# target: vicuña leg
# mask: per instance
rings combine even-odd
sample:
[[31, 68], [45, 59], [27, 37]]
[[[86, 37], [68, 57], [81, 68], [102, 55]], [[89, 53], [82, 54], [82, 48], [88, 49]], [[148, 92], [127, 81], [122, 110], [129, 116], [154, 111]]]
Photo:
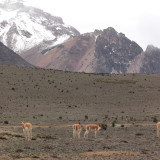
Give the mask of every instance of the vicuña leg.
[[84, 133], [84, 137], [85, 139], [87, 135], [87, 139], [88, 137], [89, 131], [87, 129], [86, 132]]
[[97, 131], [97, 130], [95, 130], [95, 137], [96, 139]]
[[74, 128], [73, 133], [73, 138], [76, 138], [76, 130]]
[[159, 135], [159, 131], [160, 129], [158, 127], [157, 130], [157, 137], [160, 138]]
[[29, 132], [29, 139], [32, 140], [32, 129], [30, 129]]
[[81, 131], [78, 131], [78, 137], [80, 140], [80, 135]]

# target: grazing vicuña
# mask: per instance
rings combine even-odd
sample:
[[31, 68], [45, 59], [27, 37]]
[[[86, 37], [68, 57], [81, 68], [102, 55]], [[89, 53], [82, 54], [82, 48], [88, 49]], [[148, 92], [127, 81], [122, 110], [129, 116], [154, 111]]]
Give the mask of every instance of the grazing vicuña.
[[24, 121], [21, 121], [24, 135], [26, 140], [28, 140], [28, 141], [32, 139], [32, 124], [30, 123], [24, 123]]
[[95, 132], [95, 139], [97, 135], [97, 130], [98, 132], [101, 128], [101, 124], [98, 125], [94, 124], [89, 124], [85, 126], [86, 132], [85, 130], [84, 137], [85, 139], [86, 135], [88, 139], [88, 135], [90, 130], [94, 130]]
[[160, 138], [159, 134], [160, 130], [160, 122], [158, 122], [157, 125], [157, 137]]

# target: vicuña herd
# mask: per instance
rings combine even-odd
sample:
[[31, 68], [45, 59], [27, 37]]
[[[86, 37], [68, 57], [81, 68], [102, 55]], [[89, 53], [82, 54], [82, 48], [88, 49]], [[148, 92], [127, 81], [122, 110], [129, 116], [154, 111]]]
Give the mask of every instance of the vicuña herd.
[[[28, 141], [32, 139], [32, 124], [27, 122], [28, 123], [24, 123], [24, 121], [21, 121], [24, 135], [26, 140], [28, 140]], [[94, 130], [95, 132], [95, 137], [96, 139], [97, 131], [99, 131], [101, 128], [101, 124], [98, 125], [94, 124], [89, 124], [85, 126], [86, 132], [85, 130], [84, 137], [85, 139], [86, 135], [88, 139], [88, 135], [90, 130]], [[80, 134], [82, 130], [82, 126], [80, 122], [78, 124], [74, 124], [73, 127], [73, 136], [75, 139], [77, 135], [78, 138], [80, 138]]]
[[[28, 140], [28, 141], [32, 139], [32, 124], [30, 123], [24, 123], [24, 121], [21, 121], [24, 135], [26, 140]], [[95, 137], [96, 139], [97, 133], [101, 128], [102, 128], [100, 123], [99, 125], [93, 124], [89, 124], [84, 126], [85, 130], [84, 137], [85, 138], [87, 137], [88, 139], [88, 135], [90, 131], [91, 130], [95, 131]], [[76, 135], [80, 140], [80, 135], [82, 130], [82, 126], [80, 122], [77, 124], [75, 124], [72, 126], [73, 130], [73, 138], [76, 138]], [[158, 122], [156, 126], [157, 126], [157, 137], [160, 138], [160, 122]]]
[[[99, 131], [101, 128], [101, 124], [98, 125], [94, 124], [89, 124], [85, 126], [85, 130], [86, 130], [84, 134], [84, 138], [86, 138], [87, 137], [88, 139], [88, 135], [90, 131], [91, 130], [95, 131], [95, 137], [96, 139], [97, 131]], [[73, 127], [73, 138], [76, 138], [76, 134], [78, 138], [80, 138], [80, 134], [82, 130], [82, 126], [80, 122], [78, 124], [74, 124]]]

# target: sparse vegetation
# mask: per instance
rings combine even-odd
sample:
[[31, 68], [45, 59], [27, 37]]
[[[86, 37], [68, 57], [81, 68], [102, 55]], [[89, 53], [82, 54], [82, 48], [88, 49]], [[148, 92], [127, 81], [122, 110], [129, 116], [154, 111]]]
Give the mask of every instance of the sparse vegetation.
[[85, 120], [88, 120], [88, 116], [86, 114], [85, 116]]
[[156, 117], [151, 118], [153, 119], [153, 122], [157, 123], [158, 121]]
[[124, 128], [124, 124], [121, 124], [121, 127]]
[[[160, 144], [156, 137], [156, 126], [155, 124], [158, 120], [158, 113], [160, 100], [159, 97], [159, 75], [124, 74], [120, 74], [91, 74], [75, 73], [41, 69], [42, 68], [27, 68], [11, 66], [3, 66], [3, 74], [0, 74], [0, 91], [1, 95], [0, 100], [0, 116], [1, 130], [0, 135], [1, 153], [13, 159], [13, 157], [27, 158], [40, 157], [40, 159], [55, 158], [63, 159], [64, 153], [66, 159], [72, 157], [73, 159], [81, 153], [87, 152], [103, 151], [115, 150], [136, 151], [140, 154], [140, 159], [159, 159], [158, 155]], [[72, 125], [80, 120], [83, 126], [90, 123], [97, 124], [102, 123], [102, 128], [99, 132], [95, 141], [94, 137], [94, 133], [91, 132], [88, 140], [83, 138], [84, 128], [82, 132], [80, 140], [72, 140]], [[24, 141], [23, 131], [20, 122], [22, 120], [29, 121], [34, 125], [32, 143]], [[134, 159], [136, 157], [126, 157], [118, 154], [118, 158]], [[109, 159], [117, 159], [116, 155], [111, 155]], [[135, 93], [128, 93], [133, 90]], [[145, 154], [142, 153], [145, 147]]]
[[6, 120], [5, 119], [4, 124], [8, 124], [10, 123]]
[[116, 121], [115, 119], [112, 123], [112, 127], [115, 127]]
[[59, 119], [62, 119], [62, 116], [60, 116]]
[[105, 130], [107, 130], [107, 124], [100, 124], [102, 125], [102, 129]]

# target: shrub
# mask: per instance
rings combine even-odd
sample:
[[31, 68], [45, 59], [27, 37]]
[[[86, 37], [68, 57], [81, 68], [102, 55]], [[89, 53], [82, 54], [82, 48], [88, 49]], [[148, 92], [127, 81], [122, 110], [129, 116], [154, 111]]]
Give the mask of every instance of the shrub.
[[115, 127], [116, 120], [115, 122], [115, 119], [112, 123], [112, 127]]
[[6, 120], [5, 122], [4, 120], [4, 124], [8, 124], [10, 123]]
[[60, 116], [59, 119], [62, 119], [62, 116]]
[[121, 127], [124, 128], [124, 124], [121, 124]]
[[107, 130], [107, 124], [101, 124], [101, 126], [103, 130]]
[[108, 117], [108, 115], [105, 115], [105, 119], [109, 118]]
[[153, 117], [153, 122], [157, 123], [158, 121], [156, 117]]
[[86, 121], [88, 118], [88, 116], [86, 114], [85, 117]]

